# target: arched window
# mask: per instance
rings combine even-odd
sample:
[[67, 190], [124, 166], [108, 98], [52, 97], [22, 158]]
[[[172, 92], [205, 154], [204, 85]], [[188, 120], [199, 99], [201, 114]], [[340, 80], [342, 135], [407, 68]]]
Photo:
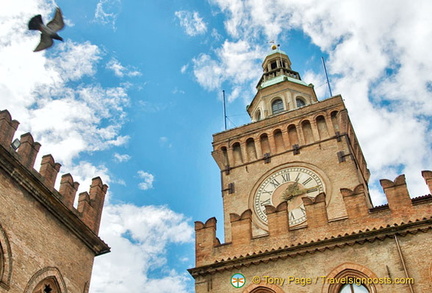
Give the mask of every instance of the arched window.
[[351, 284], [347, 284], [343, 286], [339, 292], [342, 293], [369, 293], [368, 289], [365, 286], [361, 285]]
[[281, 99], [277, 99], [272, 102], [272, 114], [276, 114], [282, 112], [284, 109], [283, 101]]
[[250, 292], [253, 293], [274, 293], [275, 291], [265, 287], [259, 287], [257, 288]]
[[346, 279], [346, 282], [332, 282], [324, 285], [321, 292], [332, 293], [372, 293], [381, 292], [383, 288], [381, 284], [376, 283], [363, 283], [363, 280], [370, 278], [377, 278], [377, 276], [370, 270], [368, 268], [358, 264], [352, 263], [343, 263], [337, 267], [332, 270], [327, 276], [327, 278], [332, 279]]
[[40, 282], [39, 283], [33, 291], [33, 293], [61, 293], [58, 283], [56, 279], [52, 277], [50, 277], [45, 279]]
[[301, 98], [297, 97], [299, 98], [296, 98], [296, 103], [297, 107], [302, 107], [306, 105], [305, 101]]
[[35, 273], [29, 281], [25, 288], [24, 293], [66, 293], [68, 292], [63, 278], [58, 268], [54, 267], [47, 267], [42, 269]]

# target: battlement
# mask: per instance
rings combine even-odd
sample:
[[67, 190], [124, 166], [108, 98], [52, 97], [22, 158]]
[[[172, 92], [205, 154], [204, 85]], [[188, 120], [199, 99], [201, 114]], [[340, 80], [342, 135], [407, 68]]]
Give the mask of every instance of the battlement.
[[35, 141], [30, 133], [23, 134], [19, 139], [12, 140], [19, 125], [18, 121], [12, 119], [10, 113], [6, 110], [1, 110], [0, 115], [0, 171], [5, 172], [49, 211], [62, 222], [74, 233], [95, 250], [97, 255], [109, 251], [109, 247], [97, 237], [105, 197], [108, 187], [99, 177], [93, 178], [89, 192], [79, 193], [78, 205], [75, 209], [74, 203], [79, 184], [74, 181], [71, 174], [65, 174], [61, 177], [59, 191], [54, 188], [61, 165], [55, 161], [51, 155], [42, 156], [39, 172], [35, 171], [34, 166], [41, 144]]
[[[288, 206], [285, 201], [276, 206], [265, 206], [268, 220], [268, 235], [252, 237], [252, 210], [247, 210], [240, 215], [230, 213], [231, 231], [231, 242], [221, 244], [216, 237], [216, 219], [212, 218], [204, 224], [199, 221], [195, 223], [196, 239], [196, 268], [190, 270], [192, 274], [199, 274], [201, 268], [208, 273], [210, 269], [219, 270], [223, 267], [236, 266], [236, 260], [241, 260], [243, 265], [248, 263], [252, 264], [291, 255], [308, 253], [369, 241], [381, 240], [396, 235], [403, 235], [424, 230], [426, 226], [432, 224], [432, 195], [430, 194], [416, 198], [410, 198], [404, 175], [400, 175], [393, 181], [385, 179], [380, 181], [389, 204], [379, 207], [369, 208], [367, 191], [365, 187], [360, 184], [352, 189], [344, 188], [340, 190], [347, 213], [346, 217], [335, 220], [328, 220], [326, 205], [326, 193], [321, 193], [313, 200], [307, 197], [302, 198], [307, 218], [306, 225], [290, 227], [288, 216]], [[423, 171], [422, 175], [431, 194], [432, 192], [432, 171]]]

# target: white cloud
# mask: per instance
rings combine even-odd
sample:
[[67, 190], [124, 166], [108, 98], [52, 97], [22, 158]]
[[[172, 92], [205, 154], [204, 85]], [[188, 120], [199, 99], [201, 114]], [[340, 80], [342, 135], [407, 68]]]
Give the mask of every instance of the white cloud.
[[[49, 51], [32, 52], [41, 37], [39, 32], [28, 31], [27, 22], [35, 13], [41, 13], [45, 21], [51, 19], [54, 9], [51, 2], [23, 0], [20, 4], [7, 4], [0, 12], [2, 21], [1, 40], [7, 37], [8, 42], [0, 42], [0, 102], [2, 109], [8, 109], [13, 117], [21, 122], [16, 137], [25, 132], [31, 132], [34, 138], [42, 144], [39, 160], [42, 155], [51, 153], [55, 159], [63, 165], [62, 171], [76, 170], [71, 172], [73, 176], [88, 181], [97, 174], [108, 175], [103, 166], [96, 167], [86, 162], [74, 162], [80, 153], [100, 150], [124, 144], [129, 138], [120, 134], [125, 114], [124, 108], [128, 106], [129, 100], [125, 87], [103, 87], [94, 81], [84, 82], [82, 77], [93, 77], [97, 72], [97, 65], [104, 57], [99, 47], [89, 42], [77, 43], [65, 38], [65, 43], [57, 42]], [[89, 174], [85, 171], [93, 168], [94, 174]]]
[[180, 71], [183, 75], [187, 70], [189, 66], [188, 64], [184, 65], [183, 65], [180, 70]]
[[153, 189], [154, 176], [151, 174], [147, 172], [140, 170], [137, 173], [139, 177], [139, 178], [143, 180], [143, 182], [139, 183], [138, 187], [143, 190]]
[[[103, 214], [100, 234], [103, 239], [113, 247], [112, 252], [96, 258], [91, 286], [91, 292], [102, 292], [106, 293], [123, 292], [159, 292], [163, 293], [178, 292], [187, 293], [186, 285], [188, 278], [185, 272], [178, 272], [167, 268], [167, 245], [190, 245], [193, 241], [193, 229], [183, 215], [175, 213], [166, 207], [159, 207], [153, 206], [139, 207], [132, 205], [125, 204], [105, 207]], [[158, 273], [158, 277], [148, 278], [150, 271]], [[179, 256], [179, 261], [185, 257]]]
[[139, 71], [135, 70], [131, 70], [123, 66], [119, 61], [114, 58], [113, 58], [107, 63], [106, 68], [107, 68], [113, 71], [116, 76], [118, 77], [131, 76], [129, 77], [138, 76], [142, 74]]
[[95, 16], [95, 20], [105, 25], [111, 25], [113, 29], [116, 29], [116, 21], [121, 9], [122, 0], [99, 0], [99, 1], [96, 6]]
[[238, 97], [238, 93], [242, 92], [247, 94], [243, 98], [247, 99], [254, 95], [251, 84], [255, 84], [258, 81], [261, 71], [258, 60], [262, 60], [265, 52], [258, 47], [250, 45], [247, 41], [241, 40], [234, 42], [226, 40], [221, 47], [215, 50], [215, 59], [207, 54], [203, 54], [193, 59], [194, 74], [199, 84], [209, 90], [222, 90], [222, 82], [227, 82], [233, 87], [233, 91], [229, 93], [229, 102]]
[[207, 25], [199, 15], [199, 13], [195, 11], [191, 12], [192, 11], [176, 11], [175, 14], [179, 20], [180, 21], [180, 25], [184, 28], [187, 35], [192, 36], [203, 34], [207, 31]]
[[[61, 171], [62, 175], [68, 173], [72, 175], [74, 181], [80, 183], [79, 187], [75, 201], [75, 206], [77, 206], [78, 198], [78, 193], [89, 191], [91, 183], [93, 178], [97, 176], [101, 178], [104, 184], [109, 185], [112, 181], [109, 170], [103, 165], [96, 166], [88, 162], [85, 161], [81, 161], [71, 166], [70, 165], [62, 166]], [[110, 199], [110, 193], [109, 190], [105, 198], [105, 204], [109, 203]], [[57, 180], [57, 184], [60, 185], [60, 180]], [[56, 188], [59, 189], [59, 186]]]
[[122, 163], [120, 162], [125, 162], [130, 160], [131, 158], [131, 156], [127, 154], [123, 154], [123, 155], [118, 153], [114, 153], [114, 158], [116, 161]]
[[101, 52], [99, 48], [89, 42], [81, 43], [76, 43], [70, 40], [67, 40], [63, 43], [57, 44], [57, 50], [53, 51], [53, 56], [46, 60], [46, 65], [47, 71], [51, 71], [60, 79], [65, 82], [70, 80], [74, 81], [86, 76], [93, 76], [96, 72], [96, 65], [101, 58]]

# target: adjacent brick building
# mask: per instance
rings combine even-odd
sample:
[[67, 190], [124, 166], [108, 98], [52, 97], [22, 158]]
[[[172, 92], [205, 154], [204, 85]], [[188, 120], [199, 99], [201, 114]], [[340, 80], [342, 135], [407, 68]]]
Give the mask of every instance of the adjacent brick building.
[[42, 158], [39, 173], [33, 168], [40, 146], [29, 133], [23, 134], [19, 140], [12, 141], [19, 123], [12, 119], [9, 111], [3, 110], [0, 114], [0, 292], [23, 293], [67, 293], [88, 292], [94, 257], [109, 252], [111, 248], [98, 237], [99, 226], [104, 200], [107, 189], [100, 178], [93, 178], [89, 192], [79, 193], [78, 206], [74, 207], [75, 196], [79, 185], [69, 173], [61, 177], [60, 187], [58, 191], [53, 187], [61, 165], [56, 163], [51, 155], [47, 155]]
[[[368, 190], [369, 171], [341, 95], [318, 101], [313, 86], [302, 81], [299, 74], [291, 69], [289, 57], [276, 47], [263, 61], [263, 74], [257, 86], [257, 93], [247, 110], [252, 119], [252, 123], [214, 135], [212, 154], [221, 171], [222, 193], [223, 199], [225, 244], [216, 237], [216, 218], [195, 223], [196, 239], [196, 267], [189, 270], [195, 281], [196, 292], [262, 292], [432, 292], [432, 195], [410, 198], [403, 174], [394, 180], [380, 180], [389, 204], [376, 207], [372, 205]], [[422, 171], [425, 182], [432, 193], [432, 171]]]

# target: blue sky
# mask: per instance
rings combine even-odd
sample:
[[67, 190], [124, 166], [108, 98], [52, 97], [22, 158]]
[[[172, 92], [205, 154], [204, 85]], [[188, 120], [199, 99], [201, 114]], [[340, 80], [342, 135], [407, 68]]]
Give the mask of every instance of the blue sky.
[[[313, 83], [320, 99], [329, 97], [320, 57], [326, 57], [333, 94], [343, 95], [372, 175], [369, 185], [375, 205], [386, 203], [377, 180], [392, 179], [405, 172], [412, 197], [429, 193], [419, 172], [432, 168], [431, 127], [432, 105], [432, 20], [429, 13], [432, 9], [430, 1], [417, 1], [416, 5], [406, 6], [406, 1], [266, 1], [262, 0], [154, 1], [123, 0], [73, 1], [22, 0], [6, 2], [0, 13], [0, 109], [8, 109], [13, 117], [21, 123], [16, 136], [29, 131], [42, 145], [40, 155], [51, 153], [62, 166], [61, 174], [70, 173], [80, 184], [80, 191], [87, 190], [92, 177], [100, 176], [109, 186], [100, 235], [113, 248], [111, 253], [96, 258], [90, 292], [193, 292], [193, 280], [185, 270], [194, 266], [193, 220], [205, 221], [215, 215], [222, 224], [222, 208], [219, 171], [211, 156], [212, 134], [223, 130], [222, 89], [227, 92], [228, 127], [237, 127], [250, 122], [245, 109], [255, 94], [255, 86], [261, 74], [261, 63], [269, 49], [269, 41], [275, 40], [290, 57], [294, 68], [306, 82]], [[65, 39], [44, 52], [32, 53], [39, 40], [39, 32], [26, 30], [27, 21], [35, 14], [42, 14], [45, 23], [50, 20], [57, 5], [63, 10], [66, 26], [59, 34]], [[222, 225], [218, 225], [218, 234], [222, 238]]]

